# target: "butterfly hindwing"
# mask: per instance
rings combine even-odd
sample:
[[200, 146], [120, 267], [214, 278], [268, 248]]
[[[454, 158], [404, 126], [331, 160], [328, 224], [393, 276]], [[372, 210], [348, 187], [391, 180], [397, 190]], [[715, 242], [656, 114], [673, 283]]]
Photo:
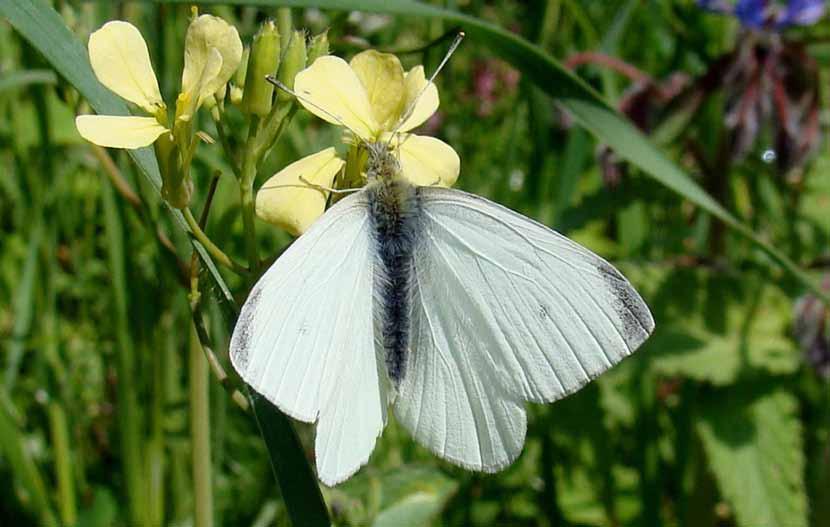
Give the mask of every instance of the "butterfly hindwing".
[[240, 314], [230, 345], [231, 361], [245, 382], [286, 413], [299, 420], [317, 423], [315, 449], [318, 474], [323, 483], [333, 485], [347, 478], [368, 460], [385, 422], [387, 401], [383, 384], [383, 360], [376, 357], [372, 314], [373, 260], [365, 193], [357, 193], [340, 201], [284, 252], [254, 287]]

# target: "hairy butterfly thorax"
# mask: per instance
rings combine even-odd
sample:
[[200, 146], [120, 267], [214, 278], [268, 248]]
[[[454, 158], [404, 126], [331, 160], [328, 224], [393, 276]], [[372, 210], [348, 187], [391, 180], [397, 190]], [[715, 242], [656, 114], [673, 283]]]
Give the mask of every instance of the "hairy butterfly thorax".
[[420, 205], [416, 187], [401, 178], [399, 162], [386, 143], [375, 143], [370, 145], [366, 171], [368, 182], [367, 189], [372, 236], [377, 256], [374, 277], [374, 289], [376, 297], [374, 312], [376, 348], [383, 352], [388, 376], [394, 387], [398, 386], [405, 374], [405, 367], [409, 351], [410, 329], [409, 316], [412, 300], [413, 257], [420, 234], [419, 224]]

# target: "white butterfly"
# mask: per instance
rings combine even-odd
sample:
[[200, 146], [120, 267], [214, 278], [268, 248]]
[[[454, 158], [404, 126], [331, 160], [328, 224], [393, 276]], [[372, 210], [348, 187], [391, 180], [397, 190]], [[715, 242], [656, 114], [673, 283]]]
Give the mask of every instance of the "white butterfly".
[[242, 309], [230, 346], [231, 361], [245, 382], [287, 414], [298, 420], [317, 423], [315, 445], [318, 477], [329, 486], [345, 480], [367, 462], [386, 423], [388, 406], [413, 438], [442, 458], [473, 471], [495, 472], [512, 463], [521, 452], [526, 432], [525, 402], [551, 402], [572, 393], [637, 349], [655, 326], [647, 305], [622, 275], [600, 257], [545, 226], [486, 199], [457, 190], [412, 186], [398, 177], [397, 161], [383, 143], [369, 145], [368, 186], [338, 202], [289, 247], [256, 284]]

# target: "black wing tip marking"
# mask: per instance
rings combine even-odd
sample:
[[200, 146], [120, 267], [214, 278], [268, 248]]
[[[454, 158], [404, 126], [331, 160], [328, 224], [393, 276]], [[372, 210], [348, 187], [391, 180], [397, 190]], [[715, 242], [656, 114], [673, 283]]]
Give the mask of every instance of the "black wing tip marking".
[[241, 311], [234, 330], [230, 346], [230, 355], [231, 361], [237, 371], [242, 375], [247, 368], [249, 360], [253, 321], [258, 303], [260, 299], [262, 291], [261, 287], [255, 286], [251, 292]]
[[641, 345], [654, 330], [654, 320], [648, 307], [633, 287], [620, 272], [608, 263], [604, 261], [597, 265], [597, 269], [614, 297], [614, 309], [622, 322], [625, 340], [631, 347], [632, 351]]

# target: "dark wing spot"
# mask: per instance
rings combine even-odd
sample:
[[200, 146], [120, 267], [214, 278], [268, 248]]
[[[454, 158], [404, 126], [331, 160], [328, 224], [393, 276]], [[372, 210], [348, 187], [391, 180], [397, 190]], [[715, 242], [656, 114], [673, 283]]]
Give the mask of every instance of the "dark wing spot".
[[250, 340], [252, 336], [252, 327], [257, 305], [261, 295], [262, 289], [255, 286], [242, 309], [239, 317], [237, 321], [230, 347], [230, 352], [239, 370], [245, 370], [248, 366], [250, 347]]
[[614, 300], [613, 307], [623, 324], [624, 338], [632, 350], [639, 346], [648, 336], [653, 329], [654, 325], [652, 317], [646, 305], [623, 275], [609, 264], [602, 262], [597, 268], [604, 280], [607, 287], [612, 293]]
[[550, 309], [548, 305], [544, 304], [540, 304], [539, 307], [537, 314], [540, 320], [545, 320], [550, 319]]

